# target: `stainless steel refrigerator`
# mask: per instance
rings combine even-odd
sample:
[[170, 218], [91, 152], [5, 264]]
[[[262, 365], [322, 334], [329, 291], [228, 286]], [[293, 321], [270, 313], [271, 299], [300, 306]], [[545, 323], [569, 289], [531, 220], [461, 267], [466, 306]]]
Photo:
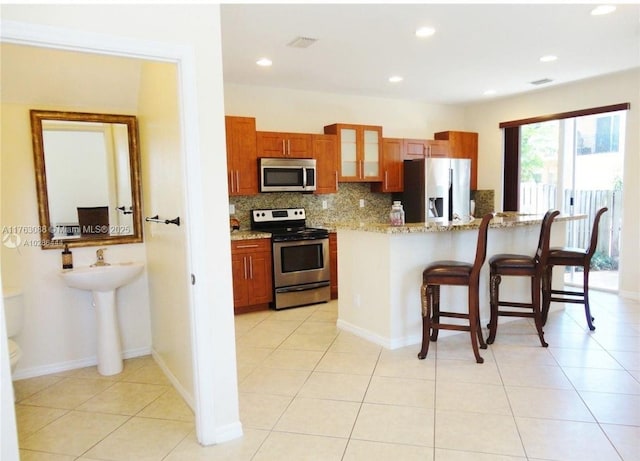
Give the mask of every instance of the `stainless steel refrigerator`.
[[426, 222], [439, 222], [443, 223], [456, 222], [467, 222], [470, 218], [470, 159], [426, 158], [424, 159], [404, 161], [404, 191], [401, 198], [405, 213], [405, 219], [407, 223]]

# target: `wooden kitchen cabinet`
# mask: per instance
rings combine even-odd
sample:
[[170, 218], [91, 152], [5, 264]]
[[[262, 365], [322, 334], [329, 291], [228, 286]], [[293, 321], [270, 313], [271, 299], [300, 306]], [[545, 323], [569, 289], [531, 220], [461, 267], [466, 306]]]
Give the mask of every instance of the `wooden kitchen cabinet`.
[[256, 135], [258, 157], [285, 158], [313, 158], [312, 143], [312, 138], [310, 134], [300, 133], [270, 132], [264, 132], [258, 131]]
[[374, 192], [382, 192], [387, 193], [403, 191], [403, 182], [404, 170], [403, 166], [404, 154], [404, 140], [397, 138], [382, 138], [382, 153], [381, 160], [382, 182], [371, 183], [371, 190]]
[[316, 160], [316, 194], [321, 194], [336, 193], [338, 190], [338, 148], [336, 135], [314, 135], [312, 137], [312, 142], [313, 156]]
[[234, 308], [234, 313], [237, 314], [262, 309], [268, 309], [269, 305], [273, 298], [272, 286], [272, 264], [271, 239], [249, 239], [231, 241]]
[[253, 195], [258, 193], [258, 179], [255, 118], [247, 117], [225, 116], [225, 122], [226, 134], [228, 191], [230, 196], [245, 195]]
[[381, 161], [382, 127], [377, 126], [346, 124], [333, 124], [324, 127], [324, 134], [337, 134], [339, 153], [339, 182], [372, 182], [381, 181]]
[[435, 140], [447, 140], [449, 143], [451, 155], [452, 158], [466, 158], [471, 159], [471, 190], [477, 190], [477, 173], [478, 151], [478, 133], [473, 132], [453, 131], [447, 131], [443, 132], [434, 133]]
[[444, 140], [431, 140], [409, 139], [404, 139], [404, 159], [407, 160], [417, 159], [430, 157], [439, 158], [445, 158], [450, 156], [450, 146], [448, 141]]
[[337, 239], [337, 235], [334, 231], [329, 234], [330, 269], [330, 283], [331, 299], [338, 299], [338, 260]]

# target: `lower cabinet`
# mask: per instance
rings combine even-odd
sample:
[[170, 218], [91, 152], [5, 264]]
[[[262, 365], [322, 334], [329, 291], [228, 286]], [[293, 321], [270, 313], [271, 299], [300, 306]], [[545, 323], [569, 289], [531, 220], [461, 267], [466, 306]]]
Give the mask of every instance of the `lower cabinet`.
[[329, 234], [330, 269], [330, 281], [331, 299], [338, 299], [338, 259], [337, 238], [337, 234], [333, 232]]
[[234, 305], [234, 314], [264, 309], [268, 309], [273, 297], [272, 288], [272, 264], [271, 239], [250, 239], [231, 241]]

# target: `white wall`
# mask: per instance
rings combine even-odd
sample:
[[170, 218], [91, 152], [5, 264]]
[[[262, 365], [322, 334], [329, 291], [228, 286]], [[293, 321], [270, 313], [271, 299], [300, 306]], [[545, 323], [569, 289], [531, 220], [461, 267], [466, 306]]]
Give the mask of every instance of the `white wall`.
[[503, 145], [502, 130], [498, 127], [501, 122], [627, 102], [631, 102], [631, 108], [627, 113], [626, 150], [624, 164], [623, 220], [620, 277], [620, 295], [640, 299], [638, 284], [640, 277], [640, 269], [636, 263], [640, 256], [640, 209], [637, 205], [637, 199], [640, 195], [640, 108], [640, 69], [628, 71], [566, 85], [561, 85], [544, 89], [518, 96], [496, 100], [467, 107], [465, 113], [466, 130], [479, 132], [478, 181], [478, 189], [496, 189], [496, 208], [501, 209], [502, 197]]
[[[0, 247], [0, 257], [4, 285], [23, 290], [25, 306], [24, 329], [17, 339], [23, 350], [23, 356], [15, 372], [14, 378], [23, 378], [96, 364], [95, 318], [90, 292], [68, 288], [60, 277], [61, 255], [59, 250], [42, 250], [39, 245], [39, 232], [18, 232], [23, 244], [18, 248]], [[0, 163], [2, 208], [0, 217], [2, 226], [30, 226], [36, 230], [39, 225], [34, 165], [32, 152], [29, 107], [15, 104], [3, 104], [1, 124], [2, 135]], [[123, 351], [126, 356], [135, 356], [149, 353], [151, 344], [147, 277], [145, 274], [118, 292], [119, 316], [121, 328]], [[146, 261], [146, 256], [143, 244], [109, 246], [105, 255], [106, 261]], [[75, 267], [91, 265], [95, 261], [96, 247], [73, 248], [74, 263]], [[74, 107], [58, 108], [73, 111]]]
[[[193, 371], [191, 357], [189, 270], [187, 266], [187, 248], [185, 227], [146, 222], [145, 227], [145, 241], [151, 310], [153, 349], [156, 358], [173, 378], [173, 383], [193, 406]], [[184, 167], [184, 154], [182, 147], [177, 89], [177, 65], [168, 63], [145, 62], [142, 68], [138, 115], [142, 161], [144, 204], [145, 217], [159, 215], [162, 219], [185, 218]]]
[[315, 133], [323, 133], [323, 126], [335, 123], [351, 123], [383, 126], [383, 137], [433, 139], [434, 132], [457, 129], [462, 129], [464, 112], [462, 108], [395, 99], [366, 97], [295, 90], [231, 84], [224, 84], [225, 102], [225, 115], [256, 117], [257, 131], [285, 131]]

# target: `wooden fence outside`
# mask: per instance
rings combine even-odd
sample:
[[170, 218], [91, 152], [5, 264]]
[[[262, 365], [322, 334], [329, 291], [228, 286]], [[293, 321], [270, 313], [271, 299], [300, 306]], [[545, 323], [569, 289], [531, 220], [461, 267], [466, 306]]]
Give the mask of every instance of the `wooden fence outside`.
[[[593, 219], [598, 209], [606, 206], [609, 210], [602, 216], [599, 226], [599, 230], [597, 251], [617, 261], [619, 257], [620, 247], [621, 217], [621, 191], [605, 190], [576, 190], [574, 197], [574, 214], [585, 214], [589, 217], [584, 220], [571, 221], [567, 227], [567, 245], [579, 248], [587, 248], [590, 242]], [[556, 206], [556, 185], [526, 183], [520, 185], [520, 201], [521, 207], [520, 212], [527, 213], [543, 213]], [[572, 191], [564, 190], [564, 203], [568, 204]]]

